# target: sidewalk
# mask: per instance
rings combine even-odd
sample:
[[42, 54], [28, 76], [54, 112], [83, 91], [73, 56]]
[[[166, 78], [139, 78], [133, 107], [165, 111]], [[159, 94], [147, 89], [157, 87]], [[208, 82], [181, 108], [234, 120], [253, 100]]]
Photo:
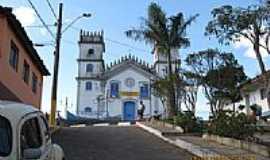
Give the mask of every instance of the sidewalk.
[[[228, 159], [241, 159], [238, 157], [242, 157], [242, 159], [253, 160], [251, 159], [262, 160], [270, 160], [270, 158], [266, 157], [256, 154], [249, 152], [251, 151], [243, 150], [241, 149], [223, 145], [213, 141], [208, 141], [198, 136], [189, 136], [191, 135], [185, 136], [184, 134], [175, 136], [165, 136], [164, 132], [166, 132], [166, 127], [162, 127], [162, 130], [159, 130], [160, 126], [156, 127], [152, 127], [154, 126], [147, 123], [141, 122], [137, 122], [136, 124], [143, 129], [153, 134], [170, 143], [186, 150], [200, 157], [225, 157]], [[172, 128], [168, 128], [168, 132], [172, 132]]]

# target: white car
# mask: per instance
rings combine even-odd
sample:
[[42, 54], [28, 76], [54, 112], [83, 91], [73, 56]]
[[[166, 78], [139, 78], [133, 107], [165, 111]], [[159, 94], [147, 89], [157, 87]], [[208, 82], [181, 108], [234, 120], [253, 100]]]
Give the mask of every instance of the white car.
[[0, 160], [24, 160], [28, 159], [35, 160], [64, 160], [64, 154], [62, 148], [56, 144], [52, 144], [51, 139], [50, 133], [46, 118], [44, 116], [41, 111], [31, 106], [23, 104], [7, 101], [0, 101]]

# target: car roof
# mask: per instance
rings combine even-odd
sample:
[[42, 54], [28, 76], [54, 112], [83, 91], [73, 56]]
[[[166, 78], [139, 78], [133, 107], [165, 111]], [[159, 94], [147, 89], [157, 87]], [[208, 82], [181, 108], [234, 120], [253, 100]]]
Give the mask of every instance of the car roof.
[[35, 112], [38, 112], [39, 110], [30, 105], [25, 104], [16, 102], [8, 101], [4, 101], [0, 100], [0, 115], [1, 115], [13, 122], [17, 123], [21, 118], [27, 114]]

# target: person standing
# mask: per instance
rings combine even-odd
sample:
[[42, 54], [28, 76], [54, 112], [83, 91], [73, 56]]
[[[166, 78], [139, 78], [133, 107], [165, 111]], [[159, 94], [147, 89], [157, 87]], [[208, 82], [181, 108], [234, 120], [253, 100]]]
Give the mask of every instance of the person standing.
[[140, 103], [138, 109], [139, 120], [142, 120], [143, 118], [144, 113], [145, 109], [145, 104], [144, 106], [143, 101], [140, 101]]

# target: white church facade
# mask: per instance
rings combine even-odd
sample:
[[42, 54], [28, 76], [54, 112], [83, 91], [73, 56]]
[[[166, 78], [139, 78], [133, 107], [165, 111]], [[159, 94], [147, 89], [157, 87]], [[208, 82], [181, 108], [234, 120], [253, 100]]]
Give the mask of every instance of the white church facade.
[[[105, 54], [105, 45], [103, 32], [91, 32], [81, 31], [80, 34], [79, 46], [78, 71], [78, 76], [76, 77], [77, 83], [77, 115], [83, 117], [96, 118], [101, 119], [113, 117], [117, 117], [123, 120], [130, 121], [137, 119], [137, 109], [141, 100], [145, 106], [144, 116], [149, 117], [155, 113], [162, 114], [164, 113], [164, 109], [160, 99], [154, 95], [152, 90], [151, 85], [156, 79], [164, 77], [167, 71], [167, 64], [166, 57], [162, 54], [155, 51], [153, 55], [153, 65], [148, 64], [140, 58], [130, 55], [122, 57], [109, 65], [106, 65], [102, 55]], [[179, 60], [177, 49], [172, 53], [173, 64], [173, 68], [177, 69]]]

